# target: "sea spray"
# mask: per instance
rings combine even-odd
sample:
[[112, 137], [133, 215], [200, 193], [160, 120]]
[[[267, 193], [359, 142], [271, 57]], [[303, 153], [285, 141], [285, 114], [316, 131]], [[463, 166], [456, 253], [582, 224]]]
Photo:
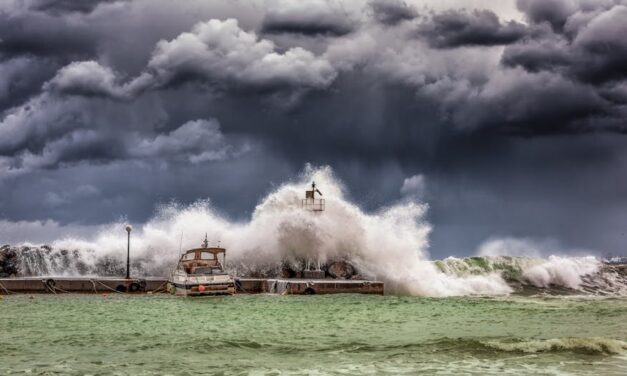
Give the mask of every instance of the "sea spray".
[[[262, 199], [253, 212], [249, 221], [230, 221], [219, 214], [207, 199], [187, 206], [173, 204], [160, 206], [155, 216], [133, 232], [131, 240], [132, 269], [139, 275], [166, 276], [177, 260], [180, 250], [197, 247], [206, 234], [212, 245], [219, 243], [227, 248], [227, 269], [238, 275], [276, 276], [284, 265], [300, 267], [303, 261], [315, 266], [333, 261], [342, 260], [354, 265], [363, 277], [384, 280], [388, 293], [428, 296], [442, 296], [480, 294], [505, 294], [513, 291], [504, 278], [501, 268], [489, 268], [487, 258], [474, 258], [475, 266], [481, 268], [481, 272], [464, 273], [451, 267], [452, 258], [442, 264], [435, 264], [428, 260], [428, 237], [432, 227], [423, 219], [428, 206], [411, 200], [400, 202], [372, 213], [366, 213], [346, 199], [345, 189], [328, 167], [315, 169], [308, 167], [299, 179], [282, 185]], [[31, 251], [24, 252], [21, 256], [22, 270], [27, 270], [32, 275], [49, 275], [120, 274], [124, 267], [126, 248], [123, 223], [114, 223], [91, 238], [65, 238], [52, 242], [52, 248], [43, 254]], [[325, 212], [316, 213], [304, 210], [301, 206], [304, 189], [315, 180], [327, 200]], [[527, 279], [541, 283], [567, 283], [567, 287], [577, 286], [574, 275], [559, 279], [559, 268], [531, 270]], [[534, 267], [541, 262], [520, 266], [520, 274], [530, 266]], [[592, 272], [592, 268], [579, 268], [575, 272]], [[75, 258], [67, 257], [68, 251]], [[52, 259], [40, 261], [40, 257]]]
[[550, 256], [548, 261], [531, 267], [523, 272], [523, 276], [537, 287], [548, 287], [551, 285], [557, 285], [567, 287], [573, 289], [579, 289], [583, 281], [581, 277], [594, 274], [599, 271], [600, 262], [593, 257], [568, 257]]

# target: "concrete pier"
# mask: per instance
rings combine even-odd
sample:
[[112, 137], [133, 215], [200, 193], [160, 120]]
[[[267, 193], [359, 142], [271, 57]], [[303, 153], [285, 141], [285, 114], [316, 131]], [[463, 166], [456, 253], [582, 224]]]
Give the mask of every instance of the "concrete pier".
[[[128, 279], [121, 278], [57, 277], [31, 277], [27, 278], [10, 278], [0, 279], [0, 294], [25, 293], [48, 293], [52, 294], [71, 293], [107, 293], [111, 292], [132, 293], [166, 292], [167, 279], [161, 278], [150, 278]], [[329, 279], [272, 279], [250, 278], [236, 278], [236, 292], [247, 294], [268, 293], [301, 295], [306, 294], [331, 294], [344, 293], [375, 294], [384, 295], [384, 283], [377, 281]]]
[[163, 290], [165, 290], [166, 280], [162, 278], [149, 278], [135, 279], [113, 278], [96, 278], [80, 277], [76, 278], [66, 277], [31, 277], [27, 278], [14, 278], [0, 279], [0, 294], [19, 293], [63, 293], [67, 292], [78, 293], [104, 293], [109, 292], [136, 293]]
[[355, 280], [323, 279], [259, 279], [239, 278], [236, 282], [237, 291], [245, 293], [266, 293], [289, 294], [330, 294], [345, 293], [376, 294], [383, 295], [384, 291], [384, 283], [377, 281]]

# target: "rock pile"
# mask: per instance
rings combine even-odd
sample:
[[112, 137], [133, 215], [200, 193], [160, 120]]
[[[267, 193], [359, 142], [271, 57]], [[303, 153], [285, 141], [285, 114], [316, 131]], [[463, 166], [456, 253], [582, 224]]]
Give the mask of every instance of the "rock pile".
[[18, 275], [18, 258], [16, 250], [8, 245], [3, 245], [0, 249], [0, 278], [14, 277]]

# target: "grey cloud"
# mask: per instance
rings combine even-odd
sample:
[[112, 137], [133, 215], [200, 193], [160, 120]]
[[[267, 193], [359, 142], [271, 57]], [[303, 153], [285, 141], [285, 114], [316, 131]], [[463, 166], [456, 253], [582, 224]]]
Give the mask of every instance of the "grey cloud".
[[627, 104], [627, 80], [622, 82], [613, 84], [614, 85], [607, 85], [600, 90], [600, 95], [607, 100], [617, 104], [623, 105]]
[[496, 14], [488, 10], [475, 10], [471, 12], [465, 11], [449, 11], [433, 15], [430, 20], [419, 26], [418, 33], [425, 38], [431, 46], [438, 48], [451, 48], [463, 46], [488, 46], [509, 44], [521, 39], [529, 33], [523, 24], [513, 21], [502, 23]]
[[216, 120], [207, 120], [201, 119], [199, 120], [189, 121], [170, 133], [157, 135], [154, 139], [145, 139], [141, 140], [136, 144], [129, 147], [129, 154], [134, 157], [159, 159], [160, 158], [170, 159], [181, 157], [194, 164], [210, 161], [219, 161], [241, 153], [247, 151], [248, 145], [239, 146], [239, 151], [229, 144], [221, 132], [219, 124]]
[[627, 35], [627, 6], [620, 5], [612, 8], [596, 17], [585, 27], [580, 31], [573, 42], [576, 58], [582, 60], [582, 64], [574, 68], [577, 75], [587, 80], [600, 81], [623, 79], [627, 78], [627, 39], [623, 36]]
[[282, 3], [278, 6], [272, 7], [264, 16], [261, 26], [262, 33], [277, 34], [286, 33], [301, 34], [307, 36], [341, 36], [350, 33], [355, 27], [354, 23], [349, 17], [343, 9], [337, 6], [333, 6], [331, 2], [314, 0]]
[[45, 196], [45, 200], [44, 202], [50, 206], [55, 207], [66, 205], [81, 199], [95, 197], [100, 194], [100, 190], [92, 185], [87, 184], [83, 184], [70, 191], [66, 191], [61, 193], [53, 192], [48, 192]]
[[26, 100], [31, 97], [39, 94], [43, 83], [52, 76], [58, 67], [57, 64], [45, 59], [37, 59], [32, 57], [20, 56], [0, 62], [0, 113], [5, 109], [17, 106], [21, 104]]
[[538, 40], [529, 40], [509, 46], [505, 49], [502, 58], [502, 63], [506, 66], [514, 67], [519, 66], [524, 67], [527, 71], [536, 72], [547, 70], [551, 71], [569, 67], [572, 59], [568, 41], [558, 37], [557, 38]]
[[573, 0], [517, 0], [516, 4], [521, 11], [525, 13], [526, 17], [533, 23], [540, 23], [547, 22], [556, 30], [562, 30], [569, 16], [575, 13], [577, 10], [576, 2]]
[[220, 130], [219, 123], [215, 120], [200, 119], [186, 123], [170, 132], [157, 134], [151, 137], [147, 132], [127, 135], [114, 132], [105, 132], [87, 129], [76, 129], [68, 132], [59, 138], [46, 144], [41, 151], [33, 152], [26, 150], [5, 161], [5, 172], [20, 173], [32, 172], [41, 169], [51, 169], [79, 163], [111, 163], [117, 160], [145, 160], [153, 163], [157, 161], [194, 164], [219, 161], [241, 156], [252, 149], [249, 142], [227, 139]]
[[627, 17], [627, 7], [623, 5], [618, 5], [605, 9], [595, 9], [585, 24], [580, 25], [573, 35], [555, 35], [541, 37], [535, 40], [529, 40], [507, 47], [503, 55], [503, 63], [508, 66], [521, 66], [530, 71], [551, 70], [557, 70], [566, 75], [587, 83], [602, 83], [610, 81], [622, 80], [627, 78], [627, 73], [624, 68], [627, 63], [627, 43], [623, 37], [627, 31], [627, 25], [624, 21]]
[[47, 143], [43, 149], [39, 152], [34, 152], [26, 151], [15, 156], [13, 166], [14, 172], [31, 172], [41, 169], [50, 169], [57, 168], [62, 165], [84, 162], [99, 163], [106, 163], [116, 159], [124, 157], [126, 151], [123, 144], [113, 136], [93, 130], [78, 129], [67, 133], [63, 136], [53, 141]]
[[224, 89], [277, 91], [284, 90], [320, 89], [328, 87], [338, 74], [328, 61], [300, 47], [291, 48], [281, 53], [276, 51], [274, 43], [268, 40], [258, 38], [254, 32], [246, 32], [240, 28], [237, 20], [229, 19], [222, 21], [213, 19], [209, 21], [195, 25], [191, 32], [184, 32], [171, 41], [162, 40], [156, 45], [145, 71], [133, 79], [123, 84], [117, 74], [111, 69], [93, 61], [74, 62], [60, 70], [54, 78], [44, 86], [47, 89], [66, 94], [109, 97], [116, 99], [131, 98], [145, 91], [179, 85], [187, 82], [202, 81], [218, 90]]
[[94, 61], [83, 61], [81, 62], [74, 62], [60, 69], [52, 80], [48, 81], [44, 86], [45, 90], [53, 91], [63, 94], [87, 96], [94, 96], [109, 97], [119, 99], [129, 97], [129, 93], [118, 82], [118, 75], [112, 70]]
[[336, 76], [336, 72], [327, 61], [300, 47], [291, 48], [282, 53], [276, 51], [273, 43], [269, 40], [259, 39], [254, 32], [246, 32], [240, 28], [237, 20], [229, 19], [222, 21], [214, 19], [204, 23], [197, 24], [191, 32], [182, 34], [170, 41], [159, 41], [148, 65], [148, 69], [154, 76], [158, 86], [165, 86], [190, 77], [197, 77], [213, 83], [246, 87], [279, 88], [284, 87], [323, 88], [328, 86]]
[[30, 6], [31, 9], [38, 11], [46, 12], [55, 15], [74, 12], [83, 13], [89, 13], [91, 12], [102, 3], [111, 3], [123, 1], [128, 1], [126, 0], [90, 0], [86, 1], [82, 0], [34, 0]]
[[40, 150], [49, 141], [54, 139], [67, 131], [75, 128], [86, 121], [85, 115], [81, 110], [81, 99], [60, 100], [45, 94], [33, 98], [21, 106], [14, 109], [4, 116], [0, 123], [0, 155], [10, 156], [23, 150]]
[[377, 21], [385, 25], [395, 25], [403, 21], [411, 20], [417, 17], [418, 13], [414, 7], [401, 0], [370, 0], [369, 3], [373, 18]]
[[0, 59], [20, 56], [54, 57], [63, 61], [88, 56], [94, 54], [97, 46], [93, 43], [95, 37], [94, 30], [83, 20], [72, 22], [66, 22], [65, 18], [52, 16], [44, 13], [22, 13], [12, 14], [8, 12], [0, 12]]
[[478, 90], [467, 86], [464, 95], [442, 83], [436, 83], [425, 88], [425, 92], [433, 96], [441, 96], [447, 118], [462, 129], [490, 129], [500, 132], [524, 135], [532, 135], [597, 130], [608, 130], [625, 131], [625, 126], [611, 121], [612, 117], [622, 118], [624, 114], [615, 112], [609, 103], [590, 88], [549, 73], [530, 74], [519, 71], [508, 71], [500, 74]]

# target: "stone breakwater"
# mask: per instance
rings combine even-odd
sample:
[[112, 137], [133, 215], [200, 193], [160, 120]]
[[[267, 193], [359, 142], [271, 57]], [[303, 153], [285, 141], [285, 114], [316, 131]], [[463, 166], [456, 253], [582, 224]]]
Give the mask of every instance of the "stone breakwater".
[[[78, 250], [56, 249], [48, 245], [36, 246], [15, 246], [5, 245], [0, 248], [0, 278], [21, 277], [56, 276], [96, 276], [111, 277], [124, 275], [126, 265], [124, 260], [105, 255], [99, 256], [95, 253], [87, 255]], [[352, 264], [345, 260], [333, 260], [320, 264], [320, 268], [304, 260], [298, 260], [294, 262], [284, 262], [278, 265], [269, 265], [264, 268], [251, 268], [241, 262], [226, 265], [229, 271], [239, 276], [255, 278], [327, 278], [347, 280], [361, 280], [365, 279]], [[141, 260], [132, 260], [131, 269], [135, 275], [149, 275]], [[160, 278], [167, 275], [159, 275]]]
[[[627, 266], [604, 264], [593, 258], [569, 258], [551, 257], [547, 259], [523, 257], [486, 257], [450, 258], [431, 262], [442, 275], [465, 279], [470, 279], [476, 276], [488, 276], [498, 278], [515, 293], [527, 293], [546, 292], [556, 294], [569, 294], [574, 293], [627, 295]], [[15, 246], [3, 245], [0, 249], [0, 278], [21, 278], [49, 276], [80, 277], [87, 276], [110, 277], [119, 277], [125, 274], [125, 259], [97, 252], [88, 252], [76, 250], [54, 248], [46, 245], [36, 246], [25, 245]], [[255, 262], [246, 263], [240, 260], [226, 262], [229, 272], [242, 278], [277, 279], [323, 279], [346, 280], [374, 280], [378, 277], [361, 273], [356, 264], [344, 259], [330, 260], [319, 265], [310, 260], [293, 260], [266, 264]], [[153, 274], [149, 266], [155, 261], [147, 258], [132, 259], [131, 270], [134, 276], [165, 278], [169, 273], [165, 269]]]

